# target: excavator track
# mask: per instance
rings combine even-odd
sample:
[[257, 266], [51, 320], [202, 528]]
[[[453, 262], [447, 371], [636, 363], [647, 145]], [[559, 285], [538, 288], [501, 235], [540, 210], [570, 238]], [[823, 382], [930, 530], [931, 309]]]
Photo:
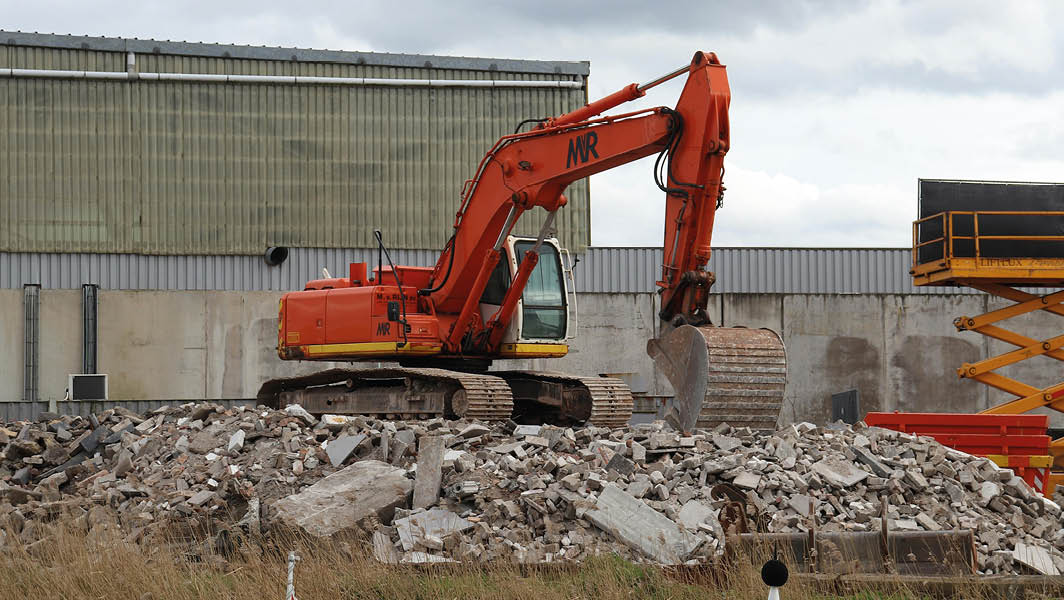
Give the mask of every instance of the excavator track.
[[439, 416], [473, 419], [489, 422], [511, 419], [567, 425], [591, 425], [614, 428], [625, 425], [631, 417], [634, 403], [629, 387], [620, 379], [605, 377], [584, 377], [552, 372], [508, 371], [479, 374], [432, 368], [391, 368], [387, 369], [332, 369], [305, 376], [277, 379], [266, 382], [259, 391], [258, 402], [276, 408], [296, 402], [313, 414], [360, 414], [403, 419], [429, 418]]
[[560, 424], [576, 423], [613, 428], [624, 426], [629, 422], [634, 408], [634, 401], [630, 389], [623, 380], [609, 377], [587, 377], [555, 372], [527, 371], [504, 371], [493, 373], [507, 380], [514, 391], [519, 417], [525, 410], [534, 411], [532, 404], [554, 405], [556, 398], [561, 400], [555, 420]]
[[388, 368], [384, 369], [332, 369], [304, 376], [270, 380], [263, 384], [257, 395], [258, 402], [276, 408], [289, 403], [298, 403], [313, 414], [363, 414], [402, 419], [440, 417], [455, 417], [488, 421], [502, 421], [509, 418], [513, 410], [513, 396], [505, 379], [485, 374], [475, 374], [430, 368]]
[[578, 377], [572, 378], [584, 385], [592, 397], [592, 406], [591, 415], [588, 422], [596, 426], [615, 428], [628, 424], [634, 408], [634, 402], [630, 388], [623, 380], [607, 377]]

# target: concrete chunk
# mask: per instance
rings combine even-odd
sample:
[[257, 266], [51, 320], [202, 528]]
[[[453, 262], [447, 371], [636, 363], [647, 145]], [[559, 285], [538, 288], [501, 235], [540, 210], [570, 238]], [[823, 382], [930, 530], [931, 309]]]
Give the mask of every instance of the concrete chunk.
[[740, 474], [733, 480], [733, 484], [737, 487], [753, 490], [757, 488], [761, 480], [761, 475], [754, 472], [748, 471]]
[[198, 492], [188, 499], [188, 504], [195, 506], [200, 506], [204, 504], [214, 497], [214, 492], [209, 490], [205, 490]]
[[372, 540], [374, 557], [380, 562], [386, 564], [398, 564], [400, 558], [398, 552], [387, 535], [380, 531], [376, 531], [373, 535]]
[[859, 462], [867, 466], [877, 477], [889, 477], [892, 471], [881, 463], [867, 450], [863, 447], [854, 444], [851, 448]]
[[518, 425], [515, 429], [512, 435], [515, 437], [539, 436], [541, 431], [542, 427], [538, 425]]
[[697, 538], [688, 532], [680, 525], [625, 492], [613, 484], [607, 484], [599, 496], [594, 506], [585, 512], [585, 517], [598, 527], [647, 556], [663, 564], [681, 564], [699, 545]]
[[318, 420], [301, 406], [297, 404], [290, 404], [283, 410], [286, 414], [300, 419], [308, 425], [315, 425]]
[[631, 475], [635, 469], [635, 464], [630, 460], [619, 453], [616, 453], [605, 466], [608, 471], [613, 471], [626, 476]]
[[246, 433], [243, 429], [239, 429], [231, 435], [226, 449], [230, 452], [239, 452], [243, 447]]
[[427, 508], [436, 504], [439, 496], [442, 479], [442, 466], [445, 448], [443, 436], [425, 436], [420, 439], [418, 453], [416, 478], [414, 488], [413, 508]]
[[336, 467], [341, 466], [347, 459], [366, 439], [366, 434], [359, 434], [352, 436], [342, 436], [329, 443], [325, 450], [331, 464]]
[[853, 463], [846, 460], [834, 458], [826, 458], [817, 462], [812, 465], [812, 470], [818, 474], [824, 479], [836, 487], [843, 488], [848, 488], [862, 481], [868, 477], [869, 473], [857, 468]]
[[489, 433], [492, 430], [488, 427], [478, 423], [474, 423], [465, 427], [458, 433], [458, 437], [465, 439], [476, 437]]
[[353, 464], [321, 480], [297, 494], [291, 495], [273, 504], [275, 515], [283, 522], [293, 527], [298, 527], [312, 535], [324, 537], [355, 526], [371, 515], [386, 523], [390, 521], [396, 508], [406, 507], [413, 484], [405, 475], [405, 471], [382, 462], [370, 460], [364, 460]]
[[696, 500], [691, 500], [684, 504], [678, 514], [678, 518], [680, 523], [689, 530], [693, 531], [697, 531], [700, 525], [712, 519], [715, 520], [717, 516], [715, 511]]
[[743, 445], [742, 441], [738, 438], [716, 434], [712, 438], [712, 442], [721, 450], [727, 452], [731, 451]]

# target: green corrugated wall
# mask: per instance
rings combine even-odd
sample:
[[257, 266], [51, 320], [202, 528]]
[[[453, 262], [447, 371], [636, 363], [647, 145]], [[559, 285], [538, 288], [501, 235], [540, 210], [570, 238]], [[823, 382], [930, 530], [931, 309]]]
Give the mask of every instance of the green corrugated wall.
[[[584, 89], [538, 88], [416, 88], [0, 78], [0, 252], [101, 252], [155, 254], [258, 254], [269, 245], [336, 248], [373, 246], [371, 229], [381, 228], [389, 245], [398, 248], [440, 248], [449, 234], [463, 181], [470, 177], [484, 152], [522, 119], [560, 114], [586, 103]], [[576, 76], [137, 54], [137, 68], [144, 72], [167, 72], [454, 79], [580, 80]], [[0, 67], [47, 69], [125, 71], [125, 53], [0, 45]], [[569, 248], [580, 249], [590, 243], [588, 186], [583, 180], [568, 189], [570, 203], [557, 218], [559, 237]], [[517, 232], [537, 232], [542, 210], [520, 223]]]

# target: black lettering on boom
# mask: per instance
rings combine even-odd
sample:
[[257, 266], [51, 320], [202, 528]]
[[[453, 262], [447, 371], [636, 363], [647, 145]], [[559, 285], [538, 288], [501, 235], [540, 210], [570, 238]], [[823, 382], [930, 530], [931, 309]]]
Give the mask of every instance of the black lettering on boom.
[[569, 140], [566, 169], [588, 162], [590, 157], [599, 158], [596, 148], [597, 140], [597, 133], [594, 131], [588, 131]]

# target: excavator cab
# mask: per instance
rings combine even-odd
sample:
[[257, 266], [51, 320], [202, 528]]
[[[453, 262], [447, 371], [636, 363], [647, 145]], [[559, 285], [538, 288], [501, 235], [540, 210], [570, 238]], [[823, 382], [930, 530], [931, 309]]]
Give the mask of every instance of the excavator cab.
[[[524, 289], [514, 316], [504, 335], [500, 352], [500, 358], [539, 358], [564, 356], [568, 350], [567, 340], [574, 329], [576, 308], [574, 283], [569, 255], [555, 238], [545, 238], [538, 251], [539, 260], [532, 272]], [[497, 264], [482, 295], [479, 308], [482, 320], [487, 321], [500, 309], [503, 299], [513, 280], [527, 251], [533, 249], [536, 243], [536, 238], [509, 235], [504, 243], [505, 256]]]

